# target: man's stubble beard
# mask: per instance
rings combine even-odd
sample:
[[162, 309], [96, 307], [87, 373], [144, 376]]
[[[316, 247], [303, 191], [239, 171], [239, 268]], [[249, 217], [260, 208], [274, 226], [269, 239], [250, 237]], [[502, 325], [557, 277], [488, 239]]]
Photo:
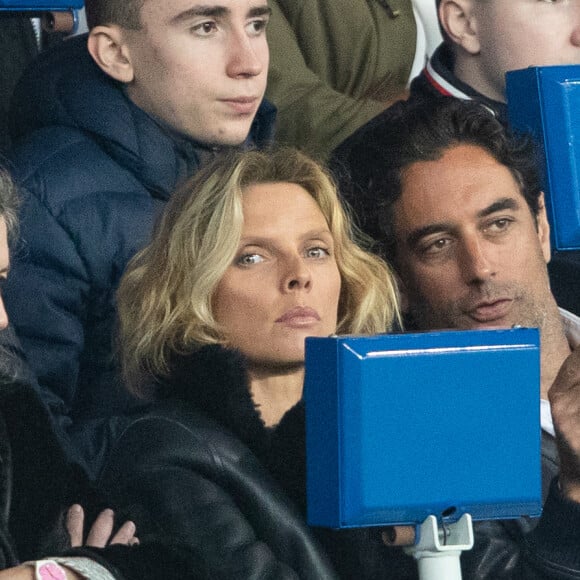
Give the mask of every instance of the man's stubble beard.
[[550, 326], [553, 309], [553, 298], [550, 293], [548, 300], [541, 300], [532, 293], [525, 290], [517, 284], [497, 284], [493, 282], [486, 282], [477, 286], [464, 297], [455, 302], [450, 302], [440, 307], [435, 311], [427, 301], [418, 296], [410, 301], [409, 314], [416, 328], [422, 330], [442, 330], [446, 329], [461, 330], [468, 330], [484, 326], [469, 316], [468, 312], [481, 301], [492, 302], [498, 299], [508, 297], [513, 300], [508, 322], [498, 323], [498, 327], [507, 328], [515, 326], [530, 327], [538, 327], [541, 331]]

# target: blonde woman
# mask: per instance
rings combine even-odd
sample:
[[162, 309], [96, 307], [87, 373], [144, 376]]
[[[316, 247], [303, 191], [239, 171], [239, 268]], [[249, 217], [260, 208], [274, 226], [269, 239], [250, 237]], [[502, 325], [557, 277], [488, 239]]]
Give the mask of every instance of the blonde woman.
[[373, 577], [358, 563], [365, 558], [356, 541], [340, 543], [331, 533], [330, 552], [322, 548], [304, 520], [304, 434], [302, 397], [305, 337], [344, 333], [376, 333], [388, 330], [398, 317], [396, 288], [387, 265], [355, 244], [350, 224], [341, 206], [333, 183], [318, 164], [294, 150], [232, 153], [208, 166], [174, 194], [150, 244], [131, 263], [119, 288], [120, 344], [126, 380], [131, 391], [155, 402], [120, 436], [100, 483], [124, 506], [137, 524], [142, 542], [160, 537], [200, 553], [210, 578], [296, 578]]

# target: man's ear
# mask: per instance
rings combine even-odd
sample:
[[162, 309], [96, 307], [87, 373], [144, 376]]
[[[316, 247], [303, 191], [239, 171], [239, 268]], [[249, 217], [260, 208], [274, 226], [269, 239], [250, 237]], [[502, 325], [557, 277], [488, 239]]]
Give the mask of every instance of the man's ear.
[[550, 231], [550, 226], [547, 217], [544, 192], [541, 192], [538, 202], [539, 211], [537, 215], [537, 225], [538, 235], [546, 263], [550, 262], [551, 256]]
[[450, 41], [461, 47], [470, 54], [475, 55], [479, 53], [480, 49], [477, 22], [474, 9], [474, 3], [478, 0], [441, 0], [438, 14], [441, 26], [445, 32]]
[[134, 72], [128, 48], [125, 42], [123, 31], [118, 25], [107, 25], [105, 26], [97, 26], [90, 30], [87, 44], [89, 52], [96, 63], [105, 73], [118, 81], [125, 83], [130, 83], [134, 77]]

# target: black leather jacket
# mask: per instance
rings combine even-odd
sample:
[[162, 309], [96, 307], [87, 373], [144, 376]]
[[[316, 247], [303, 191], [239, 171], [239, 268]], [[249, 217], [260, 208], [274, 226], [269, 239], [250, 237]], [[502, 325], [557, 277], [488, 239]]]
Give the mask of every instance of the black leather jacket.
[[[115, 545], [100, 549], [87, 547], [71, 549], [70, 540], [64, 524], [66, 511], [74, 503], [80, 503], [85, 510], [86, 534], [98, 512], [107, 505], [95, 492], [80, 467], [69, 462], [63, 453], [54, 434], [48, 412], [30, 386], [0, 372], [0, 570], [12, 567], [23, 561], [56, 556], [87, 557], [100, 563], [117, 580], [127, 580], [149, 578], [181, 578], [184, 571], [192, 570], [186, 578], [204, 578], [203, 569], [196, 561], [196, 556], [184, 546], [164, 542], [162, 538], [155, 542], [135, 546]], [[0, 351], [0, 365], [8, 364], [6, 351]]]
[[[133, 422], [120, 437], [99, 482], [113, 496], [119, 512], [136, 520], [142, 542], [160, 537], [190, 546], [194, 552], [200, 554], [211, 578], [264, 579], [394, 578], [398, 580], [418, 578], [416, 563], [398, 549], [383, 547], [377, 529], [338, 531], [310, 529], [304, 519], [304, 420], [302, 404], [289, 411], [275, 429], [266, 429], [249, 396], [243, 359], [218, 347], [206, 347], [197, 353], [176, 362], [171, 379], [161, 389], [171, 394]], [[526, 520], [476, 523], [476, 546], [462, 558], [463, 577], [468, 580], [580, 578], [580, 506], [563, 500], [554, 484], [550, 487], [543, 517], [538, 521]], [[554, 462], [545, 476], [554, 474]]]

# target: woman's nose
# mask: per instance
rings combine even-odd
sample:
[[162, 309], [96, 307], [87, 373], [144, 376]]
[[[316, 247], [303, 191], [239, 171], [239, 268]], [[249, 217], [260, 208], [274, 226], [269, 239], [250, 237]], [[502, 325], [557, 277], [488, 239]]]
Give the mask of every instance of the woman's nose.
[[284, 281], [284, 286], [285, 290], [292, 290], [309, 289], [312, 283], [310, 270], [302, 258], [296, 258], [293, 259], [288, 263]]

